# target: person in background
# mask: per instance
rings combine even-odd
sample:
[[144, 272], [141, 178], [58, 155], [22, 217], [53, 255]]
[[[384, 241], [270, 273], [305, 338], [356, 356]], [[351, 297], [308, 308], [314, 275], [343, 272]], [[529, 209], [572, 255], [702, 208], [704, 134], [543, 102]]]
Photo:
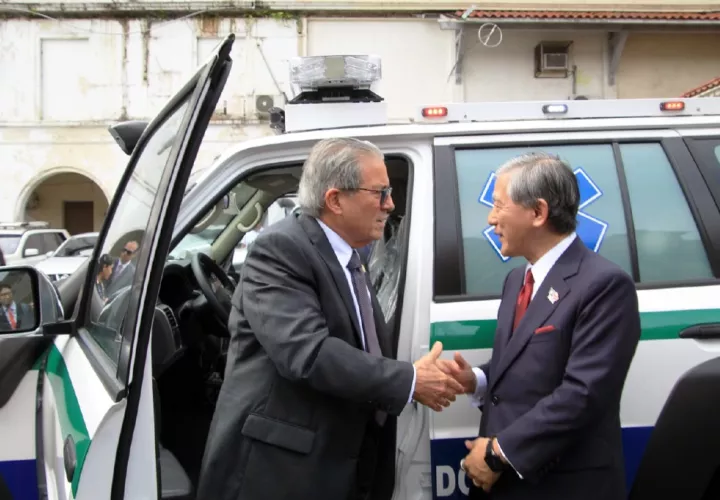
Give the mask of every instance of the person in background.
[[120, 254], [120, 256], [114, 263], [111, 276], [109, 281], [106, 285], [106, 293], [109, 298], [120, 290], [131, 285], [133, 281], [135, 273], [135, 265], [132, 260], [139, 247], [138, 242], [133, 240], [126, 242]]
[[0, 285], [0, 308], [3, 312], [0, 315], [0, 331], [6, 331], [21, 330], [25, 328], [32, 327], [35, 323], [35, 314], [32, 308], [28, 304], [18, 303], [14, 300], [13, 290], [11, 285], [4, 283]]
[[108, 254], [102, 254], [98, 260], [98, 272], [95, 285], [98, 294], [104, 303], [107, 302], [108, 297], [107, 290], [108, 283], [110, 282], [114, 266], [113, 258]]

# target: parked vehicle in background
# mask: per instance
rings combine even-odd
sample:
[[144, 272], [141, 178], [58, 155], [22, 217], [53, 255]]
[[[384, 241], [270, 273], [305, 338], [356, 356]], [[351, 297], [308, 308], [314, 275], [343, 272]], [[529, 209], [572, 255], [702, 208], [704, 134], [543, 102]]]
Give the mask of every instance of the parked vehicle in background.
[[0, 223], [0, 249], [4, 255], [5, 265], [33, 265], [45, 259], [57, 249], [71, 235], [64, 229], [53, 229], [49, 227], [49, 223], [41, 221], [33, 222], [20, 222]]
[[91, 233], [83, 233], [71, 236], [63, 243], [47, 258], [37, 263], [34, 267], [43, 272], [54, 282], [65, 278], [74, 272], [86, 259], [92, 255], [99, 233], [93, 232]]

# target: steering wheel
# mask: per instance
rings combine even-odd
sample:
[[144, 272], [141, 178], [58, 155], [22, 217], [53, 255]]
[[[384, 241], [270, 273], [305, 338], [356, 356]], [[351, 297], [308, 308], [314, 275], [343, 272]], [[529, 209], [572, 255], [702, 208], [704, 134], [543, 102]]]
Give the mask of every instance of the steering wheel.
[[224, 326], [227, 326], [231, 309], [231, 300], [235, 290], [235, 286], [226, 273], [218, 264], [207, 255], [201, 252], [196, 252], [191, 259], [191, 269], [199, 286], [209, 305], [215, 314], [220, 320]]

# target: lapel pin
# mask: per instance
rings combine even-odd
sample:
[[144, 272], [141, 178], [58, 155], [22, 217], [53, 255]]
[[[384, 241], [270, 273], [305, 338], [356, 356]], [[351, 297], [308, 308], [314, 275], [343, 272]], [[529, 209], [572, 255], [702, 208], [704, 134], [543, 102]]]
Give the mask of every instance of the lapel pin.
[[556, 291], [551, 287], [550, 289], [547, 297], [551, 304], [554, 304], [559, 298], [557, 291]]

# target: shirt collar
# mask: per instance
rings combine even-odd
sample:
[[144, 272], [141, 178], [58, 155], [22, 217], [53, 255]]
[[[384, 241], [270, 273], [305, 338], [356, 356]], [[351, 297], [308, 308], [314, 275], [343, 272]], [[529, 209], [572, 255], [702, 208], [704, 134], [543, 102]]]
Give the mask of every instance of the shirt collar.
[[316, 219], [318, 223], [324, 232], [335, 254], [343, 268], [346, 268], [353, 254], [353, 248], [340, 236], [323, 222], [320, 219]]
[[534, 265], [527, 263], [526, 270], [531, 268], [534, 282], [533, 288], [533, 292], [538, 289], [554, 265], [560, 257], [569, 247], [576, 238], [576, 233], [573, 232], [562, 240], [541, 257]]

